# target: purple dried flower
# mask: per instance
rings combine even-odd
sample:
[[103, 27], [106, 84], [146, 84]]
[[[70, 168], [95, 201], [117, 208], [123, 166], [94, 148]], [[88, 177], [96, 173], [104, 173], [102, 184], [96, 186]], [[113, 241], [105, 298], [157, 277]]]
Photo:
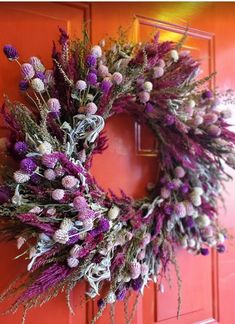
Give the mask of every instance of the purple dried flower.
[[29, 174], [31, 174], [36, 170], [37, 166], [37, 164], [30, 158], [26, 158], [24, 159], [20, 162], [20, 166], [21, 170]]
[[223, 244], [219, 244], [219, 246], [218, 244], [216, 248], [218, 253], [224, 253], [225, 251], [225, 246]]
[[21, 80], [19, 83], [19, 88], [21, 91], [25, 91], [29, 88], [29, 84], [27, 80]]
[[175, 203], [174, 206], [174, 212], [178, 217], [183, 218], [186, 216], [186, 210], [184, 204], [181, 202], [177, 202], [179, 203]]
[[154, 108], [152, 104], [148, 103], [145, 105], [145, 111], [148, 113], [153, 113], [154, 112]]
[[101, 218], [99, 222], [98, 228], [103, 232], [107, 232], [108, 231], [110, 227], [109, 220], [105, 218]]
[[200, 252], [203, 256], [205, 256], [209, 255], [209, 249], [207, 248], [202, 248], [201, 247]]
[[92, 210], [87, 208], [87, 209], [80, 211], [78, 218], [83, 221], [89, 219], [93, 219], [95, 216], [95, 212]]
[[41, 79], [43, 82], [45, 78], [45, 77], [44, 73], [40, 71], [36, 71], [35, 73], [35, 77]]
[[85, 198], [81, 196], [78, 196], [74, 198], [73, 203], [74, 208], [78, 211], [83, 211], [87, 209], [88, 207], [88, 206], [87, 202]]
[[213, 97], [213, 93], [209, 90], [205, 91], [202, 93], [202, 99], [205, 99], [203, 100], [207, 99], [211, 99]]
[[14, 151], [20, 156], [22, 156], [26, 154], [28, 149], [28, 146], [26, 142], [20, 141], [18, 142], [16, 142], [14, 146]]
[[143, 281], [141, 277], [141, 275], [139, 278], [132, 280], [131, 281], [131, 285], [134, 291], [139, 291], [141, 289]]
[[164, 123], [168, 126], [170, 126], [174, 124], [175, 122], [175, 117], [173, 115], [169, 114], [167, 114], [164, 119]]
[[189, 185], [187, 184], [182, 184], [180, 188], [180, 191], [184, 194], [188, 193], [189, 191]]
[[97, 75], [95, 73], [91, 72], [89, 72], [86, 79], [88, 84], [93, 85], [95, 85], [97, 82]]
[[16, 48], [9, 44], [8, 44], [4, 46], [3, 49], [4, 54], [5, 54], [9, 61], [13, 61], [18, 59], [19, 57], [18, 53], [16, 49]]
[[37, 174], [33, 173], [35, 174], [31, 175], [30, 180], [33, 184], [37, 185], [41, 183], [42, 178]]
[[61, 107], [59, 100], [56, 98], [50, 98], [47, 102], [48, 107], [51, 112], [55, 112], [58, 113], [60, 111]]
[[97, 303], [98, 307], [101, 308], [105, 307], [105, 303], [103, 299], [102, 298], [98, 300]]
[[86, 63], [88, 67], [92, 67], [96, 66], [97, 61], [96, 56], [95, 56], [91, 54], [90, 54], [88, 55], [87, 55], [86, 59]]
[[105, 93], [106, 94], [107, 94], [112, 86], [112, 82], [108, 79], [104, 79], [101, 83], [101, 91]]
[[173, 212], [173, 206], [169, 204], [166, 204], [164, 207], [164, 211], [167, 215], [171, 215]]
[[175, 188], [175, 184], [173, 182], [169, 182], [165, 185], [168, 190], [174, 190]]
[[184, 220], [184, 224], [187, 226], [185, 227], [192, 228], [196, 225], [195, 224], [194, 220], [192, 216], [187, 216]]
[[119, 288], [116, 293], [116, 299], [120, 301], [124, 300], [124, 299], [126, 295], [126, 287], [121, 287], [123, 288]]

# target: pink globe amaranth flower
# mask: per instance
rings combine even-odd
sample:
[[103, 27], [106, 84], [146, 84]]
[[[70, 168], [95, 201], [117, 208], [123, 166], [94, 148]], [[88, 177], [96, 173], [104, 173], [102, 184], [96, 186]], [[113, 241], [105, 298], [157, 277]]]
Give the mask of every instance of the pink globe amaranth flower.
[[175, 203], [174, 206], [174, 212], [178, 217], [183, 218], [186, 216], [186, 210], [185, 206], [183, 202], [177, 202], [179, 203]]
[[171, 191], [165, 187], [162, 187], [160, 193], [161, 197], [165, 199], [169, 198], [171, 194]]
[[81, 249], [81, 246], [77, 244], [75, 244], [70, 251], [70, 256], [71, 256], [75, 258], [79, 257], [79, 253]]
[[138, 253], [137, 258], [140, 262], [141, 261], [145, 258], [145, 253], [146, 255], [145, 250], [142, 250]]
[[183, 178], [185, 175], [185, 170], [180, 166], [179, 166], [175, 168], [174, 173], [177, 179], [178, 178]]
[[77, 185], [78, 181], [78, 179], [73, 176], [68, 176], [70, 175], [66, 176], [62, 179], [62, 183], [63, 187], [67, 189], [71, 189], [75, 187]]
[[136, 279], [140, 276], [141, 272], [141, 265], [138, 261], [134, 261], [130, 263], [129, 266], [130, 271], [130, 275], [132, 279]]
[[185, 207], [187, 216], [192, 216], [194, 213], [194, 208], [191, 202], [189, 201], [185, 201], [183, 202]]
[[103, 78], [107, 77], [109, 75], [109, 71], [107, 66], [103, 65], [100, 65], [98, 68], [98, 76], [99, 76]]
[[87, 85], [85, 81], [83, 80], [79, 80], [77, 81], [75, 86], [77, 90], [82, 91], [84, 91], [87, 87]]
[[203, 117], [197, 114], [196, 114], [193, 119], [192, 122], [193, 120], [193, 125], [197, 127], [198, 126], [202, 124], [203, 122]]
[[153, 71], [153, 78], [159, 78], [163, 76], [164, 74], [164, 69], [162, 67], [158, 66], [159, 67], [155, 67]]
[[145, 91], [141, 91], [138, 96], [139, 96], [139, 99], [141, 103], [146, 103], [150, 100], [150, 96], [149, 92]]
[[58, 161], [58, 157], [53, 154], [44, 154], [42, 157], [42, 164], [48, 168], [53, 169]]
[[51, 181], [55, 180], [56, 176], [56, 172], [55, 174], [54, 170], [50, 169], [48, 169], [44, 171], [44, 176], [47, 180]]
[[61, 108], [61, 106], [59, 100], [56, 98], [50, 98], [47, 102], [47, 103], [49, 110], [49, 111], [54, 112], [59, 112]]
[[34, 57], [30, 57], [29, 61], [32, 66], [34, 67], [35, 71], [44, 72], [45, 70], [45, 68], [41, 61], [38, 57], [32, 56]]
[[88, 103], [84, 108], [85, 112], [88, 114], [92, 115], [96, 113], [98, 108], [97, 107], [95, 103], [91, 102], [92, 103]]
[[74, 198], [73, 203], [74, 208], [78, 211], [85, 211], [88, 207], [88, 205], [86, 199], [82, 196], [78, 196]]
[[87, 230], [85, 231], [90, 230], [93, 228], [93, 222], [92, 218], [87, 218], [82, 221], [83, 223], [84, 230]]
[[165, 61], [163, 59], [159, 59], [157, 63], [158, 66], [164, 68], [165, 66]]
[[80, 220], [83, 221], [87, 219], [94, 219], [95, 217], [95, 212], [92, 210], [88, 208], [84, 209], [81, 210], [81, 208], [78, 216], [79, 221]]
[[52, 191], [52, 198], [57, 201], [59, 201], [63, 199], [65, 194], [64, 190], [62, 189], [56, 189]]
[[25, 63], [21, 65], [21, 71], [22, 75], [25, 79], [29, 80], [33, 78], [35, 74], [35, 71], [32, 65], [28, 63]]
[[78, 259], [77, 259], [73, 257], [68, 257], [67, 259], [67, 263], [70, 268], [74, 268], [78, 266], [79, 264], [79, 263]]
[[67, 231], [61, 229], [57, 229], [59, 230], [56, 230], [53, 236], [54, 241], [61, 244], [66, 244], [69, 240], [69, 236]]
[[216, 123], [218, 119], [218, 116], [214, 113], [208, 113], [203, 116], [203, 120], [205, 125], [210, 125]]
[[208, 134], [214, 137], [217, 137], [221, 135], [221, 129], [216, 125], [210, 125], [207, 129]]
[[112, 76], [112, 80], [114, 84], [120, 85], [122, 83], [123, 79], [123, 77], [121, 73], [117, 72], [115, 72]]

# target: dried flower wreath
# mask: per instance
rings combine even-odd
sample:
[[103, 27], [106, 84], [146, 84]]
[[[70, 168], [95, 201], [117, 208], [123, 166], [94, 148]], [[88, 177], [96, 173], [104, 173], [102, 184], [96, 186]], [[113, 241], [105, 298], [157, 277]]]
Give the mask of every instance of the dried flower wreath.
[[[52, 56], [54, 70], [47, 70], [38, 57], [31, 57], [28, 63], [20, 64], [17, 50], [12, 45], [6, 45], [3, 50], [7, 58], [18, 63], [23, 75], [18, 87], [33, 102], [30, 109], [17, 102], [12, 103], [7, 98], [1, 111], [11, 132], [7, 152], [18, 163], [18, 169], [6, 173], [4, 184], [0, 189], [1, 240], [17, 240], [17, 246], [29, 260], [27, 271], [0, 296], [2, 300], [13, 294], [17, 297], [9, 311], [14, 312], [23, 304], [25, 312], [34, 306], [41, 305], [64, 289], [67, 293], [68, 305], [70, 292], [79, 281], [86, 280], [90, 287], [87, 296], [94, 298], [99, 295], [99, 310], [92, 322], [100, 317], [106, 305], [123, 299], [131, 291], [143, 292], [149, 280], [160, 280], [171, 262], [179, 273], [174, 250], [179, 246], [195, 254], [207, 255], [210, 247], [215, 247], [218, 252], [224, 252], [225, 230], [218, 225], [217, 204], [222, 181], [230, 178], [225, 169], [225, 164], [235, 167], [234, 145], [235, 134], [228, 129], [229, 124], [224, 120], [230, 117], [230, 111], [221, 107], [220, 95], [209, 90], [205, 86], [210, 77], [199, 80], [200, 63], [192, 58], [188, 52], [182, 50], [182, 43], [160, 42], [157, 34], [150, 43], [133, 45], [120, 38], [107, 50], [104, 41], [92, 47], [85, 34], [83, 40], [70, 40], [64, 31], [60, 30], [60, 53], [54, 45]], [[139, 123], [148, 125], [159, 142], [161, 172], [159, 182], [149, 187], [149, 195], [140, 200], [136, 200], [122, 192], [120, 197], [111, 192], [104, 192], [89, 171], [94, 154], [103, 152], [107, 145], [107, 138], [102, 131], [108, 117], [125, 111], [134, 116]], [[234, 102], [232, 94], [228, 91], [224, 101]], [[103, 293], [104, 284], [109, 287], [107, 293]]]

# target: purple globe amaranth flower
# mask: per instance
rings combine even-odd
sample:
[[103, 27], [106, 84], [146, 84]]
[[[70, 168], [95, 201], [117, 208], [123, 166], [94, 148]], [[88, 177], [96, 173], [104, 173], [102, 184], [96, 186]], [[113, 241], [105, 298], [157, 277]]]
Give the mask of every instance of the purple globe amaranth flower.
[[19, 142], [16, 142], [14, 146], [14, 151], [18, 154], [16, 155], [23, 156], [27, 153], [28, 147], [27, 143], [22, 141], [17, 141]]
[[96, 66], [97, 61], [96, 56], [95, 56], [91, 54], [90, 54], [88, 55], [87, 55], [86, 59], [86, 63], [88, 67], [92, 67]]
[[26, 158], [24, 159], [20, 162], [20, 166], [21, 170], [29, 174], [31, 174], [36, 170], [37, 166], [37, 164], [30, 158]]
[[7, 57], [9, 61], [13, 61], [18, 59], [19, 57], [19, 55], [16, 49], [16, 48], [9, 44], [7, 44], [3, 47], [3, 51], [6, 56]]
[[83, 211], [87, 209], [88, 207], [88, 205], [86, 199], [82, 196], [78, 196], [74, 198], [73, 203], [73, 207], [78, 211]]
[[202, 95], [202, 99], [205, 99], [203, 100], [207, 99], [211, 99], [213, 96], [213, 92], [209, 90], [207, 90], [203, 92]]
[[134, 291], [139, 291], [141, 289], [143, 282], [142, 277], [141, 279], [141, 275], [140, 277], [136, 279], [132, 279], [131, 281], [131, 285]]
[[172, 214], [174, 209], [173, 210], [173, 206], [171, 204], [167, 204], [164, 206], [164, 210], [165, 214], [170, 215]]
[[168, 126], [172, 126], [175, 122], [175, 117], [173, 115], [169, 114], [167, 114], [164, 118], [164, 123]]
[[47, 102], [48, 107], [50, 111], [50, 112], [54, 112], [58, 113], [60, 111], [61, 107], [59, 100], [56, 98], [50, 98]]
[[189, 185], [184, 183], [184, 184], [181, 185], [180, 190], [183, 194], [185, 194], [189, 192]]
[[184, 220], [184, 224], [189, 228], [191, 229], [192, 228], [196, 225], [195, 224], [194, 220], [192, 216], [187, 216]]
[[40, 71], [36, 71], [35, 73], [35, 77], [41, 79], [43, 82], [45, 79], [45, 74], [44, 73]]
[[58, 161], [58, 157], [54, 154], [44, 154], [42, 157], [42, 164], [48, 168], [49, 168], [53, 169], [56, 165], [56, 164]]
[[21, 91], [25, 91], [29, 88], [29, 84], [27, 80], [21, 80], [19, 83], [19, 88]]
[[148, 113], [153, 113], [154, 112], [154, 108], [152, 104], [150, 103], [146, 103], [145, 107], [145, 111]]
[[201, 247], [200, 252], [203, 256], [205, 256], [209, 255], [209, 249], [207, 248], [202, 248]]
[[175, 188], [175, 184], [171, 182], [169, 182], [165, 185], [168, 190], [174, 190]]
[[104, 79], [101, 83], [101, 91], [106, 94], [108, 93], [112, 86], [112, 82], [108, 79]]
[[222, 244], [218, 244], [216, 248], [218, 253], [224, 253], [225, 251], [225, 246]]
[[98, 224], [99, 229], [103, 232], [107, 232], [108, 231], [110, 227], [109, 220], [105, 218], [101, 218], [99, 222], [99, 226]]
[[88, 84], [92, 85], [96, 85], [97, 81], [97, 75], [95, 73], [91, 72], [89, 72], [86, 79]]
[[31, 175], [30, 180], [33, 184], [37, 185], [41, 183], [42, 177], [35, 173]]

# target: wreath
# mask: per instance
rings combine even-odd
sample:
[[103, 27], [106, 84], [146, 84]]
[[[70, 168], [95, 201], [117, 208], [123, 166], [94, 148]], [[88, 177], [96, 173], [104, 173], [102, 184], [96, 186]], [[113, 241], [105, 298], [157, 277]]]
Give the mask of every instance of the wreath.
[[[5, 45], [3, 49], [9, 61], [18, 62], [23, 79], [19, 82], [19, 89], [31, 101], [30, 108], [18, 102], [11, 102], [7, 97], [2, 108], [2, 113], [10, 131], [6, 152], [15, 162], [16, 168], [4, 170], [4, 182], [0, 189], [1, 240], [16, 240], [20, 254], [28, 259], [27, 269], [1, 296], [1, 301], [14, 294], [16, 300], [8, 311], [14, 312], [23, 304], [26, 313], [30, 308], [43, 304], [62, 290], [66, 292], [68, 304], [72, 312], [69, 300], [70, 292], [82, 280], [89, 282], [89, 289], [86, 293], [87, 299], [100, 296], [98, 302], [99, 310], [92, 322], [98, 319], [107, 305], [126, 298], [131, 291], [142, 292], [151, 279], [160, 284], [170, 264], [174, 264], [180, 284], [179, 271], [175, 254], [179, 246], [194, 254], [208, 255], [212, 246], [219, 252], [225, 251], [224, 242], [228, 235], [218, 221], [217, 202], [221, 194], [221, 183], [230, 178], [225, 164], [235, 168], [234, 144], [235, 136], [225, 119], [232, 117], [225, 103], [233, 103], [233, 95], [230, 90], [223, 94], [207, 89], [207, 83], [213, 75], [199, 80], [200, 62], [191, 57], [190, 53], [182, 50], [184, 38], [178, 43], [168, 41], [160, 42], [158, 33], [151, 42], [143, 44], [130, 44], [121, 37], [108, 46], [102, 40], [99, 45], [92, 46], [86, 34], [79, 40], [70, 40], [66, 32], [60, 29], [59, 51], [54, 43], [52, 55], [53, 70], [46, 69], [39, 58], [34, 56], [26, 63], [20, 63], [18, 52], [12, 45]], [[121, 191], [119, 196], [110, 191], [103, 190], [89, 171], [95, 154], [103, 152], [107, 146], [107, 137], [103, 130], [108, 117], [122, 112], [130, 113], [137, 122], [148, 126], [159, 143], [160, 176], [158, 182], [148, 186], [148, 194], [142, 199], [133, 199]]]

